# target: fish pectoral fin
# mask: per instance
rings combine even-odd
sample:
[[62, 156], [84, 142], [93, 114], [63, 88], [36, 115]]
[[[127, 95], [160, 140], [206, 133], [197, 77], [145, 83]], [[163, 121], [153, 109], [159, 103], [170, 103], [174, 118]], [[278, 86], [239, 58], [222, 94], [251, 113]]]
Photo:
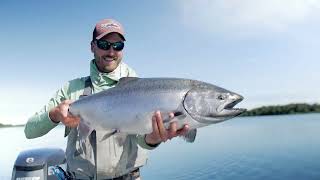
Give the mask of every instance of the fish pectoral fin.
[[194, 130], [190, 130], [184, 137], [183, 135], [184, 140], [185, 140], [190, 143], [193, 143], [195, 140], [197, 132], [197, 129], [192, 129]]
[[78, 134], [79, 138], [83, 140], [84, 139], [85, 139], [91, 134], [94, 129], [84, 123], [80, 121], [80, 122], [77, 128], [78, 130]]
[[117, 133], [118, 131], [119, 133], [119, 131], [115, 129], [116, 130], [111, 131], [113, 132], [107, 133], [101, 138], [100, 142], [103, 141], [113, 135]]

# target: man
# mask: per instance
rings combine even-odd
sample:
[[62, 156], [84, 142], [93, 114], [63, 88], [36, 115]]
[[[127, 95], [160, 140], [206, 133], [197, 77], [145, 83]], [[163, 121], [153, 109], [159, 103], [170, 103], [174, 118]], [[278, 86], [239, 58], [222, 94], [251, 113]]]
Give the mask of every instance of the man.
[[[160, 143], [177, 136], [186, 134], [188, 130], [188, 125], [185, 125], [182, 130], [177, 130], [176, 123], [171, 123], [168, 129], [164, 127], [161, 113], [157, 110], [152, 118], [153, 132], [144, 136], [113, 133], [109, 131], [94, 131], [86, 140], [80, 140], [77, 129], [80, 118], [72, 115], [68, 113], [69, 105], [75, 100], [79, 99], [81, 96], [99, 92], [115, 86], [121, 77], [136, 76], [136, 73], [127, 65], [122, 61], [125, 38], [124, 29], [120, 23], [111, 19], [104, 19], [96, 24], [93, 33], [93, 38], [91, 42], [91, 50], [94, 55], [94, 59], [90, 63], [90, 76], [71, 80], [52, 97], [49, 102], [44, 108], [29, 119], [25, 127], [25, 134], [27, 138], [35, 138], [43, 135], [47, 133], [61, 122], [66, 126], [65, 136], [69, 136], [66, 151], [67, 165], [67, 169], [74, 178], [79, 179], [109, 179], [113, 178], [122, 179], [135, 179], [139, 178], [139, 168], [145, 164], [147, 159], [146, 153], [146, 149], [151, 150], [158, 146]], [[174, 117], [173, 112], [168, 117]]]

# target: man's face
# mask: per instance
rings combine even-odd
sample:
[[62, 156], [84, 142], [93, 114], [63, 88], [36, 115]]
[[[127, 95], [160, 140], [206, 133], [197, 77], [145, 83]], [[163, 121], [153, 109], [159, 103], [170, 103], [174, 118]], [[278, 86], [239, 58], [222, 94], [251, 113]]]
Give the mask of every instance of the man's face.
[[[95, 61], [97, 66], [100, 72], [104, 72], [108, 73], [114, 71], [118, 66], [122, 59], [123, 55], [123, 51], [118, 51], [111, 47], [107, 50], [102, 49], [97, 46], [97, 41], [94, 41], [91, 45], [91, 50], [94, 54]], [[100, 39], [100, 40], [109, 42], [110, 43], [121, 42], [125, 42], [124, 41], [121, 36], [117, 33], [110, 33]]]

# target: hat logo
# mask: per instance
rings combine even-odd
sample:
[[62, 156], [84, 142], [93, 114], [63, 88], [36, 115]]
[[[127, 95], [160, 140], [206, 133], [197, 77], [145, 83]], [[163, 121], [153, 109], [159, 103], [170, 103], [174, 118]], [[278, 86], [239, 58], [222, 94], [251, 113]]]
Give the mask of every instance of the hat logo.
[[120, 29], [120, 26], [116, 24], [112, 23], [107, 23], [105, 24], [101, 24], [101, 28], [105, 28], [106, 29], [111, 28], [115, 28]]
[[26, 163], [28, 163], [29, 164], [34, 162], [34, 158], [33, 157], [30, 157], [26, 158]]

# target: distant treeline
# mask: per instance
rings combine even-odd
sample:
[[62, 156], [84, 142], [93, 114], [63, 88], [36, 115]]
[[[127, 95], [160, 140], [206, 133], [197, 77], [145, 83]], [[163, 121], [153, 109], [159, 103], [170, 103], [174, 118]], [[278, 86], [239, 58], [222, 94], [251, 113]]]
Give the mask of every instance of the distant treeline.
[[1, 124], [0, 122], [0, 128], [5, 127], [12, 127], [23, 126], [25, 125], [13, 125]]
[[320, 113], [320, 104], [311, 104], [302, 103], [298, 104], [290, 104], [286, 105], [268, 106], [264, 106], [250, 110], [242, 114], [241, 116], [252, 116], [271, 115], [280, 115], [289, 114], [308, 113]]
[[0, 127], [11, 127], [13, 125], [5, 125], [0, 123]]

